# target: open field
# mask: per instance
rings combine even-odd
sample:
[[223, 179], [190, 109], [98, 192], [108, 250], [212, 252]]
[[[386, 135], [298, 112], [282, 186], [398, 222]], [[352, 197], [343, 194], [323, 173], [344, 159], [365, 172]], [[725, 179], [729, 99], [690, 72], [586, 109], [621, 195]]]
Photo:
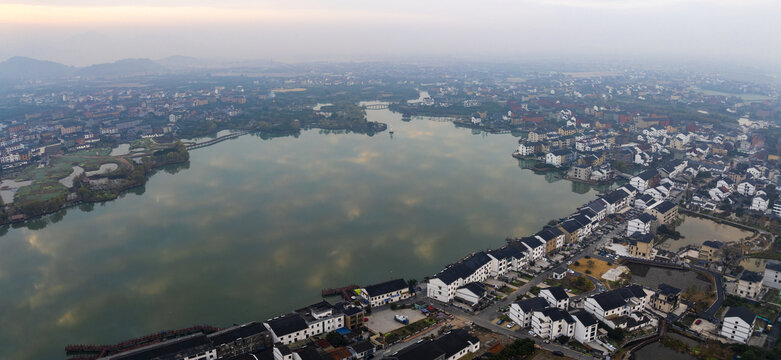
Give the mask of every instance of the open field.
[[582, 273], [590, 275], [598, 279], [600, 279], [603, 274], [610, 270], [618, 267], [619, 266], [613, 263], [609, 266], [607, 262], [600, 259], [591, 258], [591, 259], [582, 258], [569, 266], [569, 269]]

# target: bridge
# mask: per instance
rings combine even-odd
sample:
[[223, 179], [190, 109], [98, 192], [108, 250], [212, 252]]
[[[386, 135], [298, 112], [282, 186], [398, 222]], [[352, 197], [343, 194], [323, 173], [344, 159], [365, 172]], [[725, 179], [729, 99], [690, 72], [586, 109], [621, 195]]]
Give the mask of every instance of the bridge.
[[362, 107], [367, 110], [377, 110], [388, 109], [389, 105], [390, 104], [372, 104], [368, 105], [363, 105]]
[[199, 143], [195, 143], [186, 145], [187, 150], [191, 150], [200, 148], [208, 146], [230, 139], [238, 137], [247, 133], [246, 131], [240, 131], [236, 132], [203, 142]]

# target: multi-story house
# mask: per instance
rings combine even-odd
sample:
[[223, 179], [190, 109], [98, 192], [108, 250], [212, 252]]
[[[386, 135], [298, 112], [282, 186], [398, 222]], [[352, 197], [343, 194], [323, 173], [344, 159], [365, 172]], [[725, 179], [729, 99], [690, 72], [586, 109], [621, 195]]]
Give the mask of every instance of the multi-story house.
[[650, 298], [653, 292], [645, 290], [641, 285], [631, 285], [626, 287], [613, 290], [595, 295], [585, 299], [583, 309], [593, 315], [601, 321], [605, 322], [609, 326], [616, 327], [609, 319], [621, 316], [626, 316], [633, 312], [637, 312], [641, 311], [649, 304]]
[[656, 217], [657, 221], [657, 224], [671, 224], [677, 219], [678, 215], [678, 205], [666, 200], [661, 202], [656, 203], [651, 207], [645, 209], [645, 212], [652, 215]]
[[661, 177], [657, 169], [649, 169], [645, 171], [630, 179], [630, 184], [640, 192], [643, 192], [647, 189], [658, 185]]
[[575, 340], [581, 343], [587, 343], [595, 341], [597, 340], [598, 323], [597, 319], [592, 315], [582, 310], [571, 313], [572, 318], [575, 322], [575, 327], [573, 337]]
[[550, 307], [545, 309], [534, 311], [532, 314], [532, 329], [540, 338], [553, 340], [561, 336], [573, 337], [576, 323], [567, 311], [557, 308]]
[[710, 262], [721, 261], [722, 257], [722, 249], [724, 244], [722, 242], [713, 240], [704, 241], [700, 248], [699, 253], [699, 259]]
[[457, 289], [471, 282], [481, 282], [485, 280], [490, 276], [492, 260], [490, 256], [483, 252], [478, 252], [462, 261], [452, 265], [445, 269], [429, 280], [427, 290], [427, 297], [446, 303], [452, 301], [455, 297]]
[[627, 241], [628, 243], [628, 251], [630, 256], [634, 257], [650, 259], [653, 255], [654, 251], [653, 247], [654, 245], [654, 236], [651, 234], [647, 234], [633, 233]]
[[402, 279], [396, 279], [378, 284], [367, 286], [364, 288], [360, 289], [360, 295], [373, 307], [375, 307], [395, 302], [409, 298], [411, 295], [408, 284]]
[[742, 343], [747, 343], [752, 334], [756, 318], [756, 315], [747, 308], [742, 306], [737, 306], [735, 307], [730, 307], [725, 314], [722, 324], [720, 335], [725, 338]]
[[759, 296], [763, 279], [762, 275], [755, 272], [744, 270], [740, 277], [738, 279], [736, 291], [736, 295], [746, 298], [751, 299], [757, 299]]
[[666, 284], [663, 283], [659, 284], [657, 292], [651, 296], [651, 306], [655, 309], [665, 312], [672, 312], [679, 306], [681, 290]]
[[627, 226], [627, 231], [626, 235], [629, 236], [636, 233], [643, 234], [650, 234], [652, 231], [652, 226], [656, 219], [655, 217], [647, 213], [642, 213], [637, 217], [628, 221]]
[[781, 289], [781, 263], [772, 261], [768, 261], [765, 266], [765, 267], [762, 285], [775, 289]]
[[539, 296], [547, 301], [550, 307], [555, 307], [563, 310], [567, 310], [569, 305], [569, 297], [562, 287], [550, 287], [540, 290]]
[[548, 301], [540, 297], [535, 297], [528, 299], [522, 300], [511, 304], [508, 316], [517, 324], [522, 328], [531, 326], [532, 313], [537, 310], [541, 310], [549, 307]]

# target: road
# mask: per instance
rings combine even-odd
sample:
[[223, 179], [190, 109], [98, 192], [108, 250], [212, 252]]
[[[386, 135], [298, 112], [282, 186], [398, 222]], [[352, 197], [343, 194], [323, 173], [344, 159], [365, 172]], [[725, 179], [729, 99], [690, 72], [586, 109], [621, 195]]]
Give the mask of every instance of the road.
[[[503, 314], [499, 310], [513, 302], [518, 295], [526, 294], [531, 288], [538, 285], [551, 276], [553, 269], [557, 268], [560, 263], [539, 274], [500, 301], [493, 304], [476, 314], [468, 313], [457, 307], [433, 301], [425, 296], [425, 287], [410, 302], [422, 300], [431, 303], [434, 307], [447, 312], [470, 320], [476, 325], [497, 333], [514, 338], [525, 338], [532, 339], [545, 350], [554, 351], [560, 351], [567, 357], [578, 359], [593, 359], [593, 357], [560, 345], [552, 343], [544, 343], [542, 339], [528, 335], [528, 329], [522, 329], [518, 331], [513, 331], [497, 324], [492, 320]], [[568, 261], [577, 261], [587, 255], [593, 255], [594, 250], [603, 246], [609, 241], [624, 231], [625, 225], [621, 224], [616, 226], [613, 230], [603, 235], [598, 239], [569, 258], [564, 260], [565, 265]], [[415, 343], [413, 340], [407, 343], [395, 344], [378, 355], [391, 355], [404, 348]], [[581, 298], [598, 292], [600, 288], [596, 287], [591, 292], [580, 295]], [[599, 282], [598, 279], [588, 276], [589, 280]], [[615, 261], [610, 259], [605, 258], [606, 261]]]

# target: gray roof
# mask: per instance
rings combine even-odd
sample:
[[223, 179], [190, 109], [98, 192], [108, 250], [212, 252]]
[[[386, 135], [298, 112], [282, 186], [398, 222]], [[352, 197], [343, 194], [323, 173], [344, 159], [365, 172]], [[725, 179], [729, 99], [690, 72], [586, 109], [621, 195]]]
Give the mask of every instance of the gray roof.
[[752, 311], [745, 307], [741, 306], [737, 306], [735, 307], [731, 307], [725, 314], [724, 318], [733, 317], [738, 317], [740, 318], [750, 325], [755, 321], [756, 315]]
[[541, 290], [542, 291], [546, 290], [550, 292], [553, 297], [558, 301], [566, 299], [570, 298], [569, 297], [566, 293], [562, 287], [558, 286], [554, 287], [551, 287]]
[[570, 314], [579, 321], [585, 326], [590, 326], [598, 323], [597, 319], [592, 315], [589, 313], [582, 310], [581, 310], [574, 312]]
[[568, 312], [559, 308], [553, 307], [549, 307], [540, 311], [543, 315], [549, 318], [553, 321], [557, 321], [564, 320], [569, 323], [575, 322]]
[[308, 328], [306, 323], [302, 316], [296, 313], [292, 313], [294, 314], [289, 314], [269, 320], [268, 319], [267, 323], [276, 336], [282, 336], [304, 330]]
[[400, 278], [373, 285], [366, 286], [365, 291], [371, 296], [377, 296], [394, 292], [410, 287], [404, 280]]
[[721, 249], [722, 248], [724, 244], [722, 242], [713, 240], [703, 241], [703, 245], [706, 246], [717, 249]]
[[530, 311], [543, 309], [549, 306], [548, 302], [544, 299], [540, 297], [536, 297], [527, 299], [517, 302], [518, 306], [525, 312], [527, 313]]
[[768, 261], [766, 264], [765, 268], [766, 270], [769, 269], [774, 271], [781, 272], [781, 263]]
[[763, 277], [761, 274], [754, 272], [746, 270], [740, 275], [740, 280], [751, 282], [757, 282], [762, 281]]

